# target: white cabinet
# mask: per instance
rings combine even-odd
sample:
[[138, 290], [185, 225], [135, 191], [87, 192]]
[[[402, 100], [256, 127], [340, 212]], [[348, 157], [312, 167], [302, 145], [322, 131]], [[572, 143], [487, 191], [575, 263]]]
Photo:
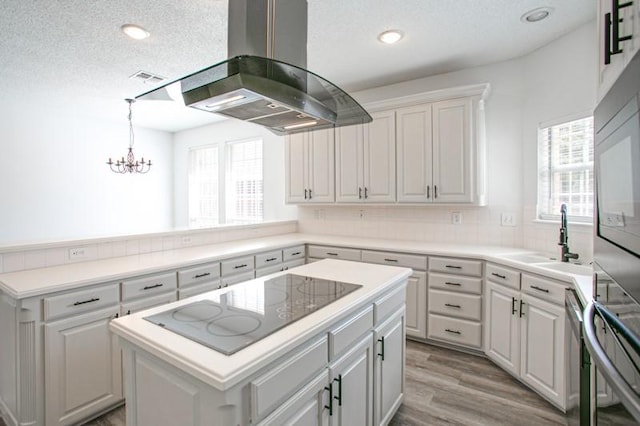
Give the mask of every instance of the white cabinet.
[[[613, 50], [617, 47], [613, 45], [613, 30], [606, 20], [605, 15], [610, 14], [612, 20], [612, 8], [613, 2], [610, 0], [599, 0], [597, 16], [599, 56], [598, 57], [598, 99], [600, 100], [604, 96], [621, 73], [633, 57], [640, 47], [640, 4], [636, 1], [627, 7], [619, 9], [619, 21], [618, 36], [621, 37], [630, 36], [630, 39], [626, 40], [620, 42], [618, 48], [623, 51], [620, 53], [611, 55], [609, 64], [605, 64], [605, 53], [607, 49], [605, 46], [605, 38], [608, 32], [610, 36], [609, 52]], [[626, 2], [618, 2], [618, 4], [622, 4]]]
[[117, 316], [120, 309], [115, 302], [112, 307], [48, 323], [44, 326], [44, 359], [45, 365], [46, 425], [65, 425], [74, 424], [95, 413], [110, 407], [122, 400], [121, 359], [116, 337], [111, 333], [108, 327], [109, 321]]
[[474, 96], [449, 100], [397, 109], [397, 138], [398, 202], [415, 203], [461, 203], [484, 204], [484, 136], [482, 132], [482, 102], [480, 96]]
[[303, 133], [299, 133], [287, 136], [285, 143], [285, 167], [286, 203], [332, 202], [335, 200], [334, 191], [334, 129], [329, 129]]
[[[520, 274], [513, 270], [489, 264], [487, 270], [485, 318], [486, 318], [485, 351], [490, 359], [520, 379], [541, 395], [557, 406], [564, 410], [567, 403], [565, 364], [566, 339], [565, 326], [564, 296], [565, 284], [529, 274], [522, 274], [522, 291], [518, 280], [517, 284], [513, 277]], [[533, 296], [532, 293], [541, 295], [542, 297]]]
[[367, 202], [395, 202], [396, 196], [395, 125], [395, 111], [390, 111], [371, 113], [373, 122], [363, 125], [346, 126], [336, 129], [336, 201], [352, 203]]
[[376, 349], [376, 359], [374, 367], [374, 425], [387, 425], [402, 402], [404, 397], [405, 341], [404, 309], [403, 308], [374, 330], [374, 342]]
[[419, 338], [423, 339], [427, 337], [427, 276], [426, 272], [418, 271], [414, 271], [412, 275], [408, 278], [406, 296], [407, 300], [406, 305], [406, 332], [407, 336]]

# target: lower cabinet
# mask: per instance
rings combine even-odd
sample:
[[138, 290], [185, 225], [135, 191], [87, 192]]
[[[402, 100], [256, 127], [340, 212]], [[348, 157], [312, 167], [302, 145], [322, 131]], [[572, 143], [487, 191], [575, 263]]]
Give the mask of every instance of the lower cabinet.
[[374, 338], [376, 349], [376, 359], [374, 367], [374, 425], [387, 425], [404, 399], [405, 341], [405, 316], [403, 308], [379, 326], [374, 329]]
[[119, 314], [118, 304], [112, 307], [48, 323], [44, 326], [45, 382], [46, 404], [45, 409], [47, 426], [73, 424], [95, 413], [110, 407], [122, 399], [121, 359], [116, 336], [109, 331], [109, 321]]
[[425, 339], [427, 335], [427, 276], [426, 272], [414, 271], [410, 277], [407, 284], [406, 299], [406, 332], [407, 336]]

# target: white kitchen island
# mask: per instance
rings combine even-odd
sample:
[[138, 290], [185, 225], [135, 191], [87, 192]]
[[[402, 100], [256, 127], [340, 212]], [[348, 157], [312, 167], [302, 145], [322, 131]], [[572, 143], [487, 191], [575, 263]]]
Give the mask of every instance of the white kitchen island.
[[230, 355], [224, 354], [149, 321], [144, 318], [200, 301], [220, 301], [221, 296], [241, 298], [248, 308], [258, 313], [263, 302], [257, 289], [264, 282], [262, 278], [113, 320], [109, 327], [119, 337], [122, 348], [128, 425], [148, 426], [177, 425], [268, 425], [299, 424], [354, 425], [387, 424], [402, 402], [404, 396], [405, 320], [405, 288], [411, 269], [336, 260], [322, 260], [286, 272], [330, 282], [356, 284], [362, 286], [346, 295]]

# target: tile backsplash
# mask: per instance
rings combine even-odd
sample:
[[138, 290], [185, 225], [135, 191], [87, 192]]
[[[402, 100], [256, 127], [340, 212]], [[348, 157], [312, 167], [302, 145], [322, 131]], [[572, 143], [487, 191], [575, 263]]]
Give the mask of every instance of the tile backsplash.
[[[0, 273], [13, 272], [24, 270], [124, 256], [176, 249], [193, 246], [212, 244], [244, 239], [255, 238], [297, 232], [297, 221], [283, 221], [246, 225], [238, 225], [198, 230], [178, 231], [164, 233], [69, 241], [6, 247], [0, 247]], [[70, 251], [77, 248], [82, 248], [84, 255], [74, 259], [70, 257]]]

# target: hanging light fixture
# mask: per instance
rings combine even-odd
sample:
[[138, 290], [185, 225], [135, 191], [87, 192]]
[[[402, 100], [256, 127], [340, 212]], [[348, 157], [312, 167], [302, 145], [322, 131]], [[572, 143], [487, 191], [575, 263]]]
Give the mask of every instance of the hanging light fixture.
[[135, 100], [133, 99], [126, 99], [129, 105], [129, 112], [128, 116], [129, 126], [129, 147], [125, 162], [125, 156], [115, 162], [114, 163], [110, 157], [107, 163], [113, 172], [122, 174], [129, 173], [138, 173], [143, 174], [149, 172], [151, 165], [151, 161], [145, 161], [143, 156], [140, 161], [136, 161], [132, 150], [134, 143], [134, 132], [132, 122], [132, 105]]

